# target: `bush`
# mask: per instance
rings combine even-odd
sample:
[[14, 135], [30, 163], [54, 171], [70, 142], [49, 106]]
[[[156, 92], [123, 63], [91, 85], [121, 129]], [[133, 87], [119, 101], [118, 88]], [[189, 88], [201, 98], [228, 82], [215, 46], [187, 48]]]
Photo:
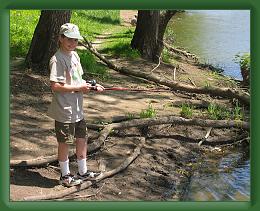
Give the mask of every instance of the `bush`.
[[241, 73], [243, 80], [244, 84], [249, 85], [250, 79], [250, 55], [249, 53], [245, 53], [243, 54], [237, 54], [235, 57], [235, 62], [239, 64], [240, 66]]

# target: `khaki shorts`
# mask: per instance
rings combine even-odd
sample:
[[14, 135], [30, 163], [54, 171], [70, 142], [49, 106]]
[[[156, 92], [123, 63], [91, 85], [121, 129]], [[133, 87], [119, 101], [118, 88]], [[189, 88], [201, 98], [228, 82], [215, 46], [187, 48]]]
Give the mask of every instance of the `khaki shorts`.
[[55, 122], [55, 130], [58, 143], [59, 142], [61, 142], [69, 144], [74, 144], [76, 138], [86, 138], [87, 141], [87, 129], [85, 120], [84, 119], [80, 121], [75, 123], [64, 123], [56, 121]]

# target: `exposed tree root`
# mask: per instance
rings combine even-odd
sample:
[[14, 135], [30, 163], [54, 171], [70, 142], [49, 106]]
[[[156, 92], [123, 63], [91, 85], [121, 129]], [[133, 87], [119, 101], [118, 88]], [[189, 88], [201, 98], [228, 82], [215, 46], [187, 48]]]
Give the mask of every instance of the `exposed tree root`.
[[145, 142], [145, 138], [143, 137], [139, 138], [141, 139], [139, 145], [135, 148], [133, 153], [132, 154], [132, 155], [125, 159], [123, 163], [116, 168], [110, 171], [104, 172], [93, 181], [88, 181], [78, 186], [71, 187], [61, 191], [54, 193], [44, 195], [40, 195], [34, 196], [25, 197], [24, 200], [29, 201], [33, 201], [48, 200], [60, 198], [67, 196], [67, 195], [75, 193], [83, 190], [88, 188], [94, 184], [104, 179], [112, 176], [122, 171], [128, 167], [137, 157], [140, 153], [143, 146]]
[[[170, 116], [166, 117], [155, 118], [139, 119], [135, 119], [128, 121], [117, 123], [113, 123], [105, 126], [103, 130], [101, 131], [98, 139], [94, 142], [88, 146], [88, 153], [92, 153], [100, 149], [104, 145], [105, 141], [109, 135], [113, 130], [123, 129], [133, 127], [139, 127], [156, 125], [167, 124], [190, 125], [195, 125], [203, 127], [224, 128], [240, 128], [248, 131], [250, 127], [249, 123], [244, 121], [222, 120], [216, 120], [194, 119], [186, 119], [181, 117], [175, 116]], [[10, 160], [10, 167], [21, 166], [42, 166], [57, 160], [57, 156], [53, 155], [46, 158], [38, 158], [30, 160]]]

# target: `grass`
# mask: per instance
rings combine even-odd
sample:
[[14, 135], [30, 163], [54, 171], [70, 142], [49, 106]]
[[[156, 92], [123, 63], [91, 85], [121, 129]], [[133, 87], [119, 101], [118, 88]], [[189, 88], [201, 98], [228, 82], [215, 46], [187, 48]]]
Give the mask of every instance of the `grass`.
[[140, 114], [140, 118], [151, 118], [156, 117], [156, 113], [157, 113], [155, 109], [153, 108], [151, 103], [149, 104], [147, 109], [141, 111]]
[[181, 112], [180, 113], [181, 117], [187, 118], [191, 118], [193, 115], [193, 108], [194, 110], [193, 106], [191, 106], [187, 104], [182, 104], [181, 108]]
[[[141, 56], [137, 50], [132, 50], [130, 45], [134, 31], [132, 26], [128, 28], [120, 26], [120, 14], [119, 10], [72, 10], [71, 20], [70, 22], [78, 25], [82, 36], [86, 37], [90, 41], [95, 40], [97, 35], [107, 32], [111, 33], [116, 32], [116, 34], [107, 39], [103, 47], [102, 53], [107, 53], [113, 56], [118, 57], [136, 58]], [[11, 10], [10, 15], [10, 54], [11, 58], [17, 57], [21, 57], [25, 58], [30, 46], [34, 31], [40, 16], [40, 10]], [[83, 68], [88, 76], [98, 77], [101, 79], [107, 79], [109, 76], [106, 67], [98, 63], [93, 55], [86, 51], [78, 51]]]
[[34, 30], [38, 22], [40, 14], [40, 10], [10, 10], [10, 53], [11, 57], [25, 57], [29, 49], [30, 44], [33, 36]]
[[[40, 15], [40, 10], [10, 10], [10, 50], [11, 58], [16, 57], [25, 57], [28, 51], [34, 31], [39, 19]], [[116, 25], [120, 25], [120, 17], [119, 10], [72, 10], [71, 22], [79, 26], [82, 35], [87, 37], [90, 41], [94, 39], [96, 35], [101, 34], [109, 30]]]
[[134, 59], [140, 57], [140, 53], [136, 50], [131, 48], [131, 42], [133, 35], [134, 31], [130, 28], [121, 27], [117, 27], [117, 33], [114, 35], [108, 38], [104, 44], [102, 45], [103, 51], [102, 49], [102, 53], [109, 54], [115, 57], [121, 57], [130, 58]]
[[105, 32], [110, 31], [110, 29], [120, 24], [120, 15], [119, 10], [72, 10], [71, 22], [79, 26], [82, 36], [84, 36], [91, 41], [94, 40], [96, 35], [99, 35]]
[[98, 63], [97, 63], [96, 59], [89, 51], [85, 51], [79, 50], [78, 53], [80, 57], [82, 66], [85, 71], [86, 75], [90, 77], [97, 77], [103, 80], [105, 80], [109, 78], [109, 74], [107, 69], [105, 66]]
[[210, 119], [219, 120], [231, 119], [236, 120], [243, 120], [245, 115], [244, 114], [244, 109], [240, 106], [238, 102], [236, 102], [236, 104], [234, 108], [230, 108], [232, 109], [223, 106], [217, 105], [213, 103], [210, 103], [207, 110], [207, 114]]
[[227, 108], [223, 107], [220, 106], [212, 103], [210, 103], [207, 110], [208, 111], [208, 115], [210, 119], [217, 120], [230, 119], [231, 116], [229, 110]]
[[[204, 111], [198, 110], [201, 112], [203, 112], [203, 116], [207, 118], [207, 119], [220, 120], [232, 120], [243, 121], [245, 116], [244, 109], [244, 108], [240, 106], [240, 105], [237, 100], [235, 103], [235, 106], [232, 108], [228, 108], [224, 106], [219, 105], [214, 103], [210, 103], [206, 110], [206, 112]], [[196, 111], [194, 106], [190, 105], [183, 103], [185, 104], [182, 104], [180, 113], [181, 117], [187, 118], [191, 118], [194, 117], [195, 111]]]

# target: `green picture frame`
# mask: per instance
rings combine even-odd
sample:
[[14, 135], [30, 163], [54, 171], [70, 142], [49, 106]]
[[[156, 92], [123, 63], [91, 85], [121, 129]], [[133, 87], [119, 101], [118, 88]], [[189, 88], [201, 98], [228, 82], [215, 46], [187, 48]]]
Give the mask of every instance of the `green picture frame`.
[[[258, 210], [260, 207], [260, 182], [258, 178], [260, 177], [260, 164], [256, 161], [260, 160], [260, 153], [257, 152], [260, 148], [260, 130], [257, 128], [260, 121], [258, 117], [260, 105], [258, 94], [260, 89], [259, 84], [257, 81], [260, 77], [260, 70], [259, 54], [260, 46], [259, 42], [260, 31], [259, 27], [260, 15], [260, 7], [257, 0], [216, 0], [212, 1], [202, 0], [159, 0], [129, 0], [125, 1], [119, 0], [98, 0], [92, 1], [80, 0], [76, 1], [64, 0], [40, 0], [36, 1], [32, 0], [1, 0], [0, 9], [0, 24], [1, 28], [0, 33], [0, 96], [1, 102], [0, 135], [1, 139], [0, 156], [0, 206], [1, 210], [39, 210], [75, 210], [133, 210], [137, 209], [144, 210], [213, 210], [232, 210], [236, 211], [245, 210]], [[9, 123], [10, 103], [9, 96], [10, 92], [9, 85], [9, 11], [12, 9], [67, 9], [72, 9], [246, 9], [251, 11], [251, 100], [251, 164], [251, 198], [250, 202], [165, 202], [158, 201], [126, 202], [119, 201], [103, 202], [51, 202], [47, 201], [35, 202], [10, 202], [9, 180]]]

